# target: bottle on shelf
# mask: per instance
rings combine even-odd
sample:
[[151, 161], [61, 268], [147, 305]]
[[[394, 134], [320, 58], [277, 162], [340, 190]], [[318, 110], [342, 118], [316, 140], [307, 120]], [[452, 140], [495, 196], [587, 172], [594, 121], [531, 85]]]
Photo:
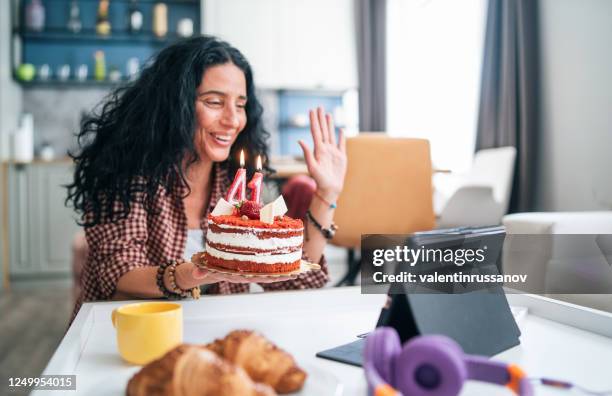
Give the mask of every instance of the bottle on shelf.
[[129, 80], [131, 81], [135, 80], [138, 76], [140, 69], [140, 62], [139, 58], [135, 57], [130, 57], [132, 58], [129, 58], [126, 64], [126, 74]]
[[153, 8], [153, 31], [155, 35], [159, 38], [166, 36], [168, 29], [168, 16], [167, 7], [165, 3], [159, 3], [155, 4]]
[[82, 26], [80, 15], [80, 9], [78, 4], [78, 0], [72, 0], [70, 4], [69, 15], [69, 20], [67, 24], [67, 29], [74, 33], [80, 33]]
[[97, 81], [104, 81], [106, 78], [106, 68], [105, 55], [103, 51], [100, 50], [95, 52], [94, 57], [95, 57], [94, 78]]
[[118, 82], [122, 79], [122, 75], [120, 71], [117, 66], [112, 65], [109, 67], [108, 80], [112, 82]]
[[42, 81], [46, 81], [50, 79], [51, 75], [51, 67], [47, 64], [42, 64], [39, 68], [38, 74], [38, 79]]
[[86, 64], [83, 64], [79, 65], [76, 71], [76, 77], [77, 81], [84, 82], [87, 80], [88, 74], [88, 67]]
[[109, 0], [99, 0], [96, 24], [96, 30], [97, 34], [104, 36], [109, 36], [111, 29], [111, 25], [109, 19]]
[[40, 31], [44, 30], [45, 24], [45, 9], [40, 0], [31, 0], [31, 2], [27, 5], [26, 10], [26, 26], [28, 30], [36, 31]]
[[177, 34], [181, 37], [188, 38], [186, 37], [191, 37], [193, 34], [194, 27], [193, 20], [189, 18], [183, 18], [178, 21], [177, 28]]
[[129, 12], [128, 19], [129, 23], [128, 24], [128, 29], [130, 33], [135, 34], [141, 32], [143, 24], [143, 13], [138, 5], [137, 0], [130, 0]]

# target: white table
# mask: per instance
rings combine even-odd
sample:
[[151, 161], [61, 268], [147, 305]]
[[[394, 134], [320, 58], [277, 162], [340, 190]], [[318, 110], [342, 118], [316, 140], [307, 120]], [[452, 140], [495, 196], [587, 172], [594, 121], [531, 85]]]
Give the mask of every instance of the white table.
[[[314, 357], [316, 352], [355, 340], [357, 335], [371, 330], [375, 324], [386, 295], [362, 295], [359, 287], [267, 293], [225, 296], [205, 296], [199, 301], [183, 301], [185, 326], [184, 342], [204, 343], [223, 336], [231, 330], [242, 328], [258, 330], [271, 340], [294, 355], [300, 365], [312, 367], [338, 379], [343, 385], [345, 395], [366, 395], [366, 385], [361, 369]], [[530, 313], [518, 322], [522, 332], [521, 344], [496, 356], [498, 360], [519, 363], [532, 378], [542, 376], [569, 380], [596, 390], [612, 389], [612, 315], [536, 296], [507, 295], [511, 305], [528, 307]], [[100, 302], [85, 304], [56, 351], [43, 374], [76, 374], [77, 391], [63, 394], [124, 394], [126, 382], [139, 368], [123, 362], [118, 355], [115, 334], [110, 319], [111, 310], [127, 302]], [[463, 390], [462, 395], [511, 395], [507, 388], [471, 382]], [[537, 395], [568, 395], [565, 391], [539, 387], [535, 390]], [[49, 395], [49, 391], [39, 391], [32, 394]]]

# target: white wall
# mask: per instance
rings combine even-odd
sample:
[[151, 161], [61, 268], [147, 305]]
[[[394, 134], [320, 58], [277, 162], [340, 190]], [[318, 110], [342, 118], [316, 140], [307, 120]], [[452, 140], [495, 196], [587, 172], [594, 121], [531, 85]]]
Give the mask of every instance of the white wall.
[[[8, 140], [8, 134], [16, 128], [19, 115], [21, 111], [22, 100], [21, 89], [12, 79], [11, 54], [11, 12], [10, 1], [0, 1], [0, 160], [6, 159], [9, 153]], [[13, 6], [13, 10], [17, 9]]]
[[343, 90], [357, 87], [357, 73], [354, 0], [205, 0], [203, 4], [204, 14], [203, 28], [206, 33], [218, 36], [238, 48], [249, 61], [253, 69], [256, 86], [261, 89], [316, 89]]
[[554, 211], [612, 209], [612, 0], [540, 0], [541, 90], [541, 125], [542, 139], [539, 158], [539, 183], [537, 193], [538, 210]]
[[[5, 160], [9, 154], [9, 144], [8, 137], [9, 133], [16, 128], [19, 115], [21, 111], [22, 99], [20, 87], [13, 81], [11, 76], [12, 72], [10, 51], [11, 45], [11, 24], [10, 1], [0, 1], [0, 161]], [[0, 209], [2, 209], [5, 183], [0, 172]], [[3, 238], [0, 238], [0, 272], [3, 269], [3, 255], [5, 247], [3, 245]], [[0, 273], [0, 290], [2, 290], [3, 274]], [[0, 210], [0, 224], [3, 224], [3, 211]]]

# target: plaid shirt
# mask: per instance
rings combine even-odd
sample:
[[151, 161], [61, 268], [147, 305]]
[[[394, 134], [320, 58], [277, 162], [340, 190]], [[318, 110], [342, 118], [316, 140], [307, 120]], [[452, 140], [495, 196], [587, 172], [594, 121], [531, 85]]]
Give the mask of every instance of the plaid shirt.
[[[136, 268], [147, 266], [156, 266], [169, 260], [182, 260], [187, 238], [187, 224], [182, 197], [186, 191], [186, 187], [182, 186], [168, 193], [160, 186], [154, 202], [154, 211], [159, 214], [148, 214], [139, 200], [132, 203], [130, 213], [127, 218], [110, 223], [99, 224], [85, 229], [89, 252], [82, 279], [82, 291], [74, 310], [73, 318], [84, 301], [107, 300], [115, 293], [117, 282], [122, 275]], [[328, 270], [323, 256], [320, 262], [322, 270], [304, 274], [293, 280], [261, 284], [264, 290], [277, 290], [319, 288], [324, 286], [328, 280]], [[228, 188], [227, 169], [216, 163], [213, 168], [212, 190], [208, 207], [204, 216], [199, 222], [205, 236], [208, 225], [207, 217]], [[205, 294], [222, 294], [245, 293], [249, 291], [249, 284], [217, 282], [206, 289]]]

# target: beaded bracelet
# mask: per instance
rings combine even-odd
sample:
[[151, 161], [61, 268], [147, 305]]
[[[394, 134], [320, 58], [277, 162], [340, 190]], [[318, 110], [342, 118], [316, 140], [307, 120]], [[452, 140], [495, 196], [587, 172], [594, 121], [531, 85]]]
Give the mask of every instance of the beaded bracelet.
[[338, 227], [335, 223], [332, 222], [331, 226], [328, 228], [324, 228], [313, 216], [310, 210], [309, 209], [306, 213], [306, 219], [314, 225], [316, 229], [318, 229], [322, 234], [328, 240], [333, 238]]
[[[180, 299], [188, 297], [190, 295], [195, 299], [200, 299], [200, 291], [199, 287], [195, 287], [189, 290], [184, 290], [178, 287], [176, 283], [175, 273], [177, 267], [181, 262], [174, 260], [170, 260], [160, 265], [158, 268], [156, 280], [159, 289], [166, 298], [171, 299]], [[164, 281], [164, 274], [167, 268], [171, 291], [166, 287]]]

